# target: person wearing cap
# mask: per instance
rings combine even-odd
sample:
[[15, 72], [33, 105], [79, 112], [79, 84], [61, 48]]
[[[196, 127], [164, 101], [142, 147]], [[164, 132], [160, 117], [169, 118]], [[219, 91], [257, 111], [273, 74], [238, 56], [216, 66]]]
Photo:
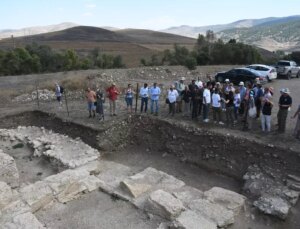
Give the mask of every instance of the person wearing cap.
[[223, 92], [225, 95], [226, 91], [228, 93], [230, 90], [230, 80], [229, 79], [225, 79], [225, 85], [223, 87]]
[[115, 83], [111, 83], [113, 84], [108, 88], [106, 89], [107, 95], [107, 96], [109, 99], [110, 111], [110, 115], [112, 116], [116, 116], [116, 102], [117, 98], [120, 93], [118, 89], [117, 90], [116, 85]]
[[169, 101], [169, 115], [171, 114], [173, 117], [175, 113], [175, 108], [176, 100], [179, 95], [174, 85], [171, 85], [169, 91], [168, 89], [168, 93], [167, 97]]
[[292, 97], [288, 94], [290, 94], [290, 92], [288, 88], [286, 88], [282, 90], [282, 94], [279, 99], [279, 110], [277, 115], [278, 121], [278, 132], [280, 133], [284, 133], [286, 128], [286, 121], [289, 109], [292, 105]]
[[[156, 116], [158, 115], [159, 107], [159, 97], [161, 93], [161, 91], [159, 87], [158, 88], [157, 83], [154, 83], [152, 87], [150, 88], [149, 92], [151, 100], [151, 114], [153, 114], [153, 112]], [[154, 103], [155, 105], [155, 114], [154, 111]]]
[[143, 87], [141, 87], [139, 94], [141, 98], [141, 107], [140, 111], [142, 114], [143, 110], [146, 114], [147, 112], [148, 104], [149, 90], [147, 82], [146, 84], [145, 82]]
[[262, 98], [262, 107], [261, 124], [262, 129], [263, 133], [265, 131], [270, 132], [271, 130], [271, 118], [272, 118], [271, 114], [273, 106], [273, 104], [271, 101], [272, 96], [270, 92], [268, 87], [266, 87], [264, 91], [264, 94]]
[[239, 109], [239, 114], [242, 115], [244, 114], [245, 107], [245, 103], [246, 87], [244, 86], [244, 82], [241, 81], [239, 84], [239, 88], [237, 89], [239, 89], [240, 97], [240, 101], [241, 101]]
[[181, 95], [185, 88], [185, 83], [184, 85], [185, 77], [181, 77], [179, 81], [175, 83], [175, 88], [179, 95], [178, 97], [177, 95], [176, 104], [176, 111], [177, 113], [182, 112], [182, 97]]

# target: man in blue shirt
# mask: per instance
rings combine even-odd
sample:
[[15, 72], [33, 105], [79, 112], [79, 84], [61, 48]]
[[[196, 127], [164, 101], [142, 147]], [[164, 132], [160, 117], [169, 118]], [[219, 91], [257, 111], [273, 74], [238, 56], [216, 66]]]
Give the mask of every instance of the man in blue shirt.
[[154, 105], [155, 103], [155, 114], [157, 117], [158, 113], [159, 107], [158, 101], [159, 103], [159, 98], [161, 91], [159, 87], [157, 87], [157, 83], [154, 83], [152, 87], [151, 87], [149, 91], [151, 102], [151, 114], [153, 114], [154, 112]]

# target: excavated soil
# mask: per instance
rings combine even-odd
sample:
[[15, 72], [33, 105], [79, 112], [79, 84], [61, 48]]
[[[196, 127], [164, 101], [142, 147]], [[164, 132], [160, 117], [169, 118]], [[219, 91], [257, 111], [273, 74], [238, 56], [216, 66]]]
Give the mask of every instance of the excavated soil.
[[[79, 137], [86, 143], [93, 147], [106, 152], [103, 157], [104, 160], [109, 160], [121, 163], [131, 167], [135, 172], [150, 166], [179, 178], [187, 184], [205, 191], [212, 187], [217, 186], [226, 188], [236, 192], [242, 193], [243, 182], [242, 178], [250, 165], [257, 165], [261, 167], [268, 167], [280, 172], [283, 177], [289, 174], [300, 176], [300, 170], [299, 166], [300, 158], [297, 152], [272, 145], [265, 145], [252, 140], [227, 134], [215, 133], [204, 128], [200, 129], [188, 124], [146, 116], [134, 116], [124, 120], [120, 120], [106, 126], [104, 125], [99, 128], [93, 128], [61, 119], [53, 115], [38, 111], [22, 113], [5, 117], [0, 120], [0, 128], [14, 128], [20, 125], [25, 126], [42, 126], [55, 132], [68, 135], [73, 138]], [[300, 203], [293, 207], [285, 222], [260, 213], [251, 206], [252, 197], [244, 193], [250, 200], [247, 205], [248, 213], [237, 220], [231, 228], [281, 228], [300, 228], [300, 221], [297, 217], [300, 212]], [[100, 198], [108, 202], [107, 197], [97, 194], [92, 194], [70, 203], [68, 209], [57, 205], [49, 211], [49, 218], [56, 219], [51, 223], [58, 228], [63, 228], [68, 220], [74, 220], [73, 212], [84, 203], [88, 203], [95, 198]], [[73, 226], [81, 227], [86, 224], [88, 229], [101, 222], [102, 217], [98, 218], [93, 212], [94, 218], [90, 223], [82, 224], [77, 220]], [[129, 209], [117, 215], [122, 218], [127, 211], [136, 216], [132, 217], [142, 221], [144, 216]], [[91, 209], [102, 209], [97, 213], [101, 215], [105, 209], [99, 201], [91, 204]], [[38, 219], [51, 225], [47, 215], [48, 213], [37, 213]], [[86, 207], [82, 207], [78, 216], [86, 216], [90, 214]], [[34, 166], [38, 165], [44, 167], [47, 162], [39, 161]], [[67, 214], [67, 218], [61, 219], [60, 214]], [[113, 203], [108, 203], [113, 209], [117, 206]], [[37, 176], [35, 170], [30, 176]], [[138, 228], [138, 223], [132, 228]], [[124, 220], [124, 224], [129, 223]], [[123, 221], [121, 220], [119, 226]]]

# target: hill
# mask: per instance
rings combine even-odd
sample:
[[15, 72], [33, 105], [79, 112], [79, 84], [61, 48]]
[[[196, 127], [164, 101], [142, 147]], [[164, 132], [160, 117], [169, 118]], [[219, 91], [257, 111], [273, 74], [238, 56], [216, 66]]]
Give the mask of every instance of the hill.
[[73, 49], [77, 51], [82, 55], [86, 55], [90, 51], [95, 48], [99, 48], [102, 52], [115, 55], [122, 55], [125, 63], [128, 67], [139, 66], [141, 58], [149, 58], [155, 54], [159, 55], [166, 49], [172, 49], [174, 44], [184, 45], [191, 49], [197, 40], [181, 36], [147, 30], [130, 29], [113, 31], [97, 27], [81, 26], [76, 26], [65, 30], [23, 37], [18, 37], [13, 39], [9, 38], [0, 40], [0, 48], [7, 49], [14, 47], [22, 47], [33, 42], [40, 44], [48, 45], [54, 49], [58, 50]]
[[278, 20], [256, 26], [249, 28], [240, 28], [225, 30], [218, 33], [217, 32], [217, 36], [226, 41], [233, 38], [244, 43], [258, 46], [271, 51], [280, 50], [291, 50], [296, 49], [300, 47], [300, 19], [296, 19], [288, 21], [284, 20]]
[[58, 31], [73, 27], [78, 26], [77, 24], [68, 22], [63, 23], [57, 24], [55, 25], [43, 26], [29, 27], [15, 30], [11, 29], [0, 30], [0, 39], [8, 38], [12, 36], [12, 35], [15, 37], [25, 36], [29, 36], [38, 34], [51, 32]]
[[202, 26], [198, 27], [194, 27], [185, 25], [177, 27], [172, 27], [161, 31], [195, 38], [200, 34], [205, 34], [207, 30], [212, 30], [217, 34], [218, 38], [224, 39], [226, 41], [233, 38], [244, 43], [255, 45], [262, 48], [272, 51], [277, 50], [285, 50], [283, 51], [291, 50], [300, 49], [300, 44], [298, 38], [299, 32], [299, 28], [298, 24], [300, 20], [299, 14], [294, 16], [282, 17], [271, 17], [259, 19], [247, 19], [241, 20], [226, 24]]

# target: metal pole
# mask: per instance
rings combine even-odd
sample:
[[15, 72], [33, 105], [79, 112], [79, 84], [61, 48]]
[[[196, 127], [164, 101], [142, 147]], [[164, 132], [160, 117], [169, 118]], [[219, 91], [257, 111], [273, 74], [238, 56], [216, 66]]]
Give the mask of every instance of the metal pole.
[[139, 83], [137, 83], [136, 94], [136, 100], [135, 113], [137, 113], [137, 109], [138, 99], [139, 92], [138, 94], [139, 88]]
[[38, 89], [37, 82], [35, 83], [36, 85], [36, 89], [37, 101], [37, 105], [39, 109], [39, 94]]
[[63, 94], [64, 94], [64, 95], [66, 106], [68, 116], [69, 118], [69, 112], [67, 98], [67, 94], [66, 96], [67, 92], [66, 89]]

